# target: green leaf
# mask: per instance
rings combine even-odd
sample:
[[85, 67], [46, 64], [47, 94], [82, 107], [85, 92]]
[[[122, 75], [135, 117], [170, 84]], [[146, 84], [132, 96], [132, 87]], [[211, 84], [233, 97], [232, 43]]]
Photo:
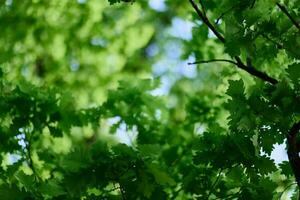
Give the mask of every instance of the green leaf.
[[295, 87], [299, 88], [300, 82], [300, 64], [298, 63], [294, 63], [296, 64], [289, 65], [288, 69], [287, 70], [289, 77], [292, 81], [295, 86]]
[[142, 157], [159, 157], [159, 156], [161, 152], [161, 147], [158, 145], [157, 144], [153, 145], [149, 144], [144, 144], [146, 145], [139, 145], [139, 150]]
[[229, 86], [226, 92], [226, 94], [227, 94], [233, 98], [237, 97], [244, 96], [244, 85], [242, 80], [241, 79], [237, 81], [230, 80], [229, 82]]
[[281, 168], [282, 173], [288, 177], [293, 176], [293, 172], [291, 168], [290, 163], [287, 161], [283, 161], [283, 162], [279, 164], [280, 170]]
[[146, 174], [144, 173], [142, 173], [141, 178], [140, 176], [141, 180], [141, 181], [138, 185], [138, 191], [141, 191], [146, 198], [150, 198], [154, 190], [155, 189], [153, 184], [152, 183], [148, 181], [148, 178]]
[[262, 156], [257, 160], [256, 164], [260, 173], [264, 175], [271, 173], [277, 170], [277, 169], [276, 165], [275, 165], [273, 160], [272, 160], [266, 156]]
[[36, 184], [34, 175], [26, 175], [23, 171], [19, 171], [15, 174], [15, 178], [18, 180], [19, 184], [20, 187], [25, 189], [25, 191], [31, 191], [35, 189], [35, 184]]
[[46, 196], [50, 197], [54, 197], [62, 195], [66, 193], [66, 192], [63, 187], [59, 184], [57, 182], [53, 181], [49, 180], [51, 181], [47, 181], [47, 182], [42, 184], [40, 188], [40, 191]]
[[160, 169], [156, 166], [152, 164], [148, 166], [149, 171], [152, 173], [157, 183], [161, 185], [174, 185], [175, 183], [175, 181], [165, 172]]

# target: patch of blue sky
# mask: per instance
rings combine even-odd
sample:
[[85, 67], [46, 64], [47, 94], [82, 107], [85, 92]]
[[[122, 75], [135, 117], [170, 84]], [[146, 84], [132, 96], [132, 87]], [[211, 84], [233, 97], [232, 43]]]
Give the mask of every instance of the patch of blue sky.
[[71, 59], [70, 62], [70, 67], [71, 71], [75, 72], [76, 70], [77, 72], [80, 67], [80, 63], [75, 59]]
[[86, 0], [78, 0], [76, 1], [80, 4], [82, 4], [86, 3]]
[[153, 64], [152, 68], [152, 72], [155, 77], [161, 76], [168, 72], [169, 71], [168, 66], [170, 66], [170, 60], [166, 58], [164, 58], [162, 59], [157, 62]]
[[194, 27], [194, 23], [191, 22], [177, 17], [176, 17], [172, 19], [172, 25], [170, 29], [169, 30], [169, 34], [172, 36], [186, 40], [191, 40], [192, 38], [192, 28]]
[[93, 37], [92, 39], [91, 37], [90, 44], [94, 46], [98, 46], [105, 47], [107, 45], [107, 41], [105, 39], [97, 37]]
[[167, 4], [166, 6], [165, 0], [150, 0], [149, 3], [148, 3], [151, 8], [159, 12], [162, 12], [166, 10], [167, 8]]
[[167, 76], [162, 76], [160, 79], [161, 82], [160, 87], [157, 88], [149, 92], [153, 96], [160, 96], [167, 95], [169, 92], [173, 84], [173, 81]]
[[190, 55], [188, 59], [186, 60], [188, 61], [183, 61], [177, 66], [180, 68], [179, 71], [180, 74], [188, 78], [196, 78], [198, 73], [197, 69], [197, 65], [189, 65], [187, 64], [195, 61], [195, 57], [194, 55]]
[[188, 65], [187, 62], [182, 62], [178, 64], [175, 69], [177, 70], [177, 73], [187, 78], [196, 78], [197, 76], [197, 69], [196, 65]]
[[13, 0], [6, 0], [5, 3], [6, 6], [11, 6], [13, 4]]
[[159, 47], [154, 43], [150, 44], [146, 49], [146, 53], [148, 57], [152, 57], [156, 56], [159, 52]]
[[278, 164], [284, 161], [288, 161], [288, 158], [286, 148], [286, 144], [284, 143], [282, 144], [276, 144], [275, 143], [274, 148], [272, 152], [270, 157], [273, 159], [276, 164]]
[[118, 141], [129, 146], [133, 146], [134, 142], [135, 141], [138, 134], [137, 127], [135, 126], [134, 125], [132, 129], [128, 129], [127, 125], [123, 122], [122, 122], [119, 127], [116, 131], [115, 137], [116, 137]]
[[17, 162], [22, 158], [22, 156], [17, 154], [8, 154], [8, 165], [12, 165]]
[[209, 29], [208, 36], [208, 38], [217, 38], [215, 34]]
[[114, 117], [108, 118], [107, 121], [108, 125], [111, 126], [120, 122], [121, 121], [121, 117], [120, 116], [116, 116]]
[[176, 41], [168, 41], [164, 46], [164, 50], [169, 60], [180, 60], [180, 56], [182, 55], [182, 50], [183, 46], [180, 42]]

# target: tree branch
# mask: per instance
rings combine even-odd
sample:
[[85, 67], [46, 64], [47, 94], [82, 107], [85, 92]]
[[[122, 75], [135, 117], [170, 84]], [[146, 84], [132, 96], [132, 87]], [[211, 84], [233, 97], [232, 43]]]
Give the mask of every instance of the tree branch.
[[235, 65], [239, 68], [247, 72], [252, 75], [261, 79], [272, 84], [277, 84], [278, 82], [277, 80], [269, 76], [265, 73], [258, 70], [253, 67], [244, 64], [239, 57], [236, 56], [235, 58], [237, 62], [231, 60], [223, 59], [217, 59], [207, 60], [197, 61], [190, 63], [188, 63], [188, 65], [201, 64], [215, 62], [227, 62]]
[[206, 15], [203, 14], [194, 1], [195, 0], [189, 0], [189, 1], [198, 15], [202, 20], [209, 28], [216, 36], [222, 43], [225, 43], [225, 38], [217, 31], [215, 27], [211, 24]]
[[[278, 82], [277, 80], [269, 76], [265, 73], [258, 70], [250, 66], [245, 65], [238, 56], [235, 56], [236, 64], [234, 61], [230, 61], [231, 63], [236, 65], [237, 67], [262, 80], [268, 82], [272, 84], [277, 84]], [[213, 32], [220, 41], [225, 44], [226, 42], [225, 38], [222, 36], [212, 24], [207, 17], [198, 7], [194, 1], [195, 0], [189, 0], [190, 3], [196, 12], [203, 22], [203, 23], [207, 25], [209, 29]]]
[[[297, 139], [297, 135], [300, 129], [300, 121], [296, 123], [295, 123], [289, 131], [288, 135], [287, 136], [288, 148], [287, 153], [288, 151], [288, 158], [298, 186], [298, 190], [300, 187], [300, 160], [297, 144], [298, 143]], [[300, 200], [300, 194], [299, 196], [299, 200]]]
[[270, 83], [274, 85], [278, 83], [278, 80], [275, 79], [271, 77], [265, 73], [258, 70], [256, 68], [245, 65], [238, 56], [233, 57], [236, 59], [237, 63], [237, 67], [241, 69], [258, 78], [260, 78], [260, 79]]
[[290, 15], [286, 7], [285, 6], [280, 4], [281, 3], [276, 3], [276, 4], [279, 8], [290, 20], [297, 28], [300, 32], [300, 26], [298, 22]]

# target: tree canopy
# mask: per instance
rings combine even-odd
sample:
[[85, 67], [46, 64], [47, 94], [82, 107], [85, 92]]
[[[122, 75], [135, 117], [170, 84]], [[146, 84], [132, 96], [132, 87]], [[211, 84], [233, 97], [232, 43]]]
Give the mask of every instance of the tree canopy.
[[[0, 11], [0, 199], [7, 200], [48, 199], [78, 199], [83, 200], [106, 199], [202, 199], [206, 200], [217, 199], [299, 199], [300, 177], [300, 50], [300, 0], [273, 1], [265, 0], [221, 0], [149, 0], [53, 0], [49, 1], [39, 0], [22, 1], [12, 0], [1, 0]], [[287, 160], [275, 162], [272, 153], [278, 145], [286, 145]]]

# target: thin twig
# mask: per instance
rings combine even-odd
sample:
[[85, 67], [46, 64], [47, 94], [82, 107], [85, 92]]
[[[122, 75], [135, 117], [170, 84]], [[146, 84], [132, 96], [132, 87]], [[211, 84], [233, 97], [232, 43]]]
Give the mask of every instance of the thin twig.
[[298, 22], [294, 19], [288, 11], [286, 7], [285, 6], [280, 4], [281, 3], [276, 3], [276, 4], [280, 9], [290, 20], [298, 29], [300, 32], [300, 26]]
[[207, 197], [208, 200], [209, 198], [216, 186], [220, 178], [221, 174], [224, 169], [225, 168], [221, 168], [216, 179], [213, 184], [212, 183], [211, 190], [210, 189], [209, 193]]
[[226, 62], [231, 63], [235, 65], [238, 65], [238, 63], [231, 60], [225, 59], [210, 59], [212, 60], [207, 60], [197, 61], [190, 63], [188, 63], [188, 65], [201, 64], [215, 62]]
[[221, 17], [222, 19], [224, 15], [225, 15], [234, 9], [237, 5], [233, 6], [227, 10], [225, 12], [221, 13], [221, 15], [216, 19], [215, 24], [218, 24], [221, 19]]
[[281, 193], [278, 199], [279, 200], [281, 200], [281, 198], [285, 191], [293, 185], [298, 184], [294, 182], [295, 183], [292, 183], [285, 187], [283, 191]]
[[194, 1], [195, 0], [189, 0], [189, 1], [194, 9], [198, 15], [202, 20], [209, 28], [216, 36], [222, 43], [225, 43], [225, 39], [216, 29], [210, 22], [206, 16], [206, 15], [203, 14]]

